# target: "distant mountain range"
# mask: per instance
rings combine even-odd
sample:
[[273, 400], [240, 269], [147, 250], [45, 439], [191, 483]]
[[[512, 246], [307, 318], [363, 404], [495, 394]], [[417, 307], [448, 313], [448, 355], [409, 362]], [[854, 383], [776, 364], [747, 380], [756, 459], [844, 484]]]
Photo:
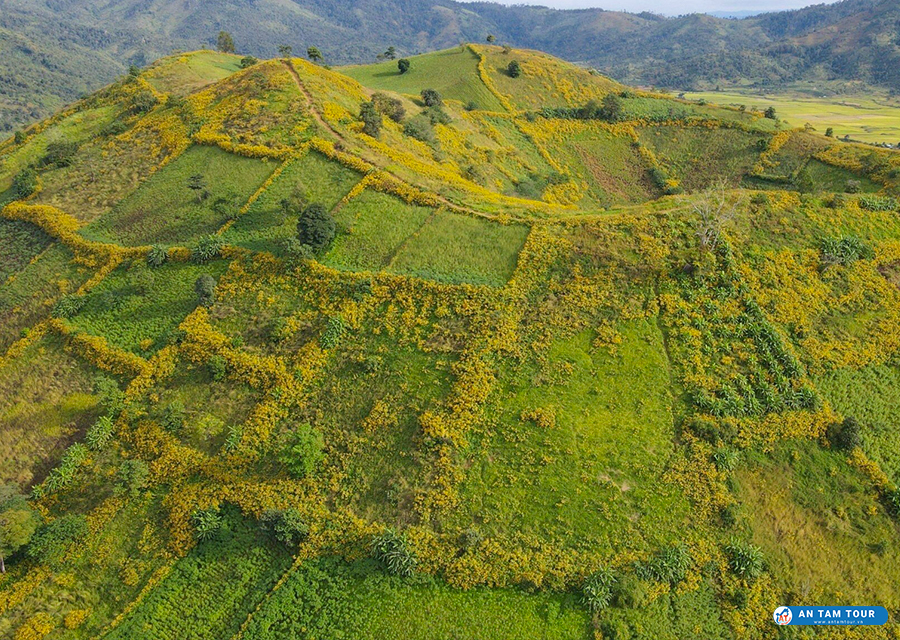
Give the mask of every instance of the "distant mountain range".
[[35, 120], [112, 79], [130, 64], [142, 65], [174, 50], [211, 46], [220, 29], [232, 32], [239, 51], [262, 57], [274, 56], [279, 45], [286, 44], [303, 53], [308, 45], [318, 45], [331, 65], [371, 61], [390, 45], [406, 55], [451, 46], [463, 41], [482, 41], [491, 33], [501, 43], [539, 49], [595, 68], [616, 79], [633, 84], [687, 89], [742, 80], [768, 85], [804, 78], [860, 80], [900, 90], [900, 3], [895, 0], [852, 0], [735, 20], [700, 14], [669, 18], [650, 13], [634, 14], [597, 9], [557, 10], [541, 7], [423, 0], [0, 0], [0, 130]]

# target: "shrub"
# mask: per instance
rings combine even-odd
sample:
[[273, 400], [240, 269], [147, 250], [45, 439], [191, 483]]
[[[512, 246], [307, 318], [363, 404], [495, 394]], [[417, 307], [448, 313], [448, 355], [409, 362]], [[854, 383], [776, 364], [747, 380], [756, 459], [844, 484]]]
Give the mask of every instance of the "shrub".
[[17, 145], [21, 145], [27, 140], [27, 136], [23, 130], [17, 130], [14, 135], [14, 143]]
[[108, 416], [102, 416], [90, 427], [85, 436], [85, 441], [90, 450], [99, 451], [105, 448], [112, 439], [113, 435], [113, 420]]
[[443, 106], [443, 102], [441, 94], [433, 89], [426, 89], [421, 92], [421, 97], [423, 102], [426, 107], [436, 107]]
[[225, 359], [219, 355], [214, 355], [207, 360], [207, 365], [210, 375], [214, 381], [218, 382], [224, 380], [227, 372]]
[[372, 97], [372, 102], [380, 113], [385, 116], [398, 123], [402, 121], [405, 116], [405, 109], [402, 102], [398, 98], [393, 98], [382, 93], [375, 93]]
[[861, 181], [852, 179], [847, 181], [845, 188], [845, 192], [849, 194], [855, 194], [861, 192]]
[[400, 74], [404, 74], [408, 72], [410, 68], [411, 64], [409, 60], [402, 57], [398, 62], [398, 67]]
[[879, 212], [888, 212], [896, 210], [898, 207], [898, 201], [894, 198], [886, 196], [885, 197], [875, 196], [861, 196], [858, 201], [860, 208], [870, 211]]
[[842, 422], [833, 424], [829, 426], [827, 434], [828, 439], [832, 447], [840, 450], [849, 451], [861, 445], [860, 425], [856, 419], [852, 417], [846, 417]]
[[313, 473], [324, 458], [323, 452], [324, 442], [322, 435], [308, 424], [301, 424], [289, 437], [288, 442], [281, 454], [279, 459], [285, 466], [292, 477], [299, 479], [307, 477]]
[[217, 283], [216, 279], [210, 275], [205, 274], [196, 279], [194, 288], [198, 299], [198, 304], [205, 307], [209, 307], [213, 304], [215, 296], [215, 290]]
[[164, 247], [157, 245], [151, 247], [147, 255], [146, 261], [148, 266], [152, 268], [162, 267], [167, 262], [168, 256], [168, 252]]
[[761, 576], [765, 568], [765, 565], [761, 549], [755, 546], [736, 540], [732, 540], [724, 549], [728, 558], [729, 567], [738, 577], [748, 580], [754, 580]]
[[726, 448], [716, 450], [713, 455], [713, 461], [719, 471], [733, 471], [736, 466], [739, 459], [738, 453], [733, 449]]
[[115, 492], [122, 494], [126, 494], [132, 497], [136, 497], [143, 490], [149, 485], [149, 470], [147, 464], [141, 460], [133, 459], [122, 461], [117, 471], [116, 476], [116, 485]]
[[39, 528], [32, 537], [26, 552], [29, 557], [41, 563], [53, 564], [61, 560], [69, 545], [85, 537], [89, 531], [85, 517], [80, 515], [65, 515]]
[[687, 549], [682, 543], [661, 550], [650, 559], [636, 565], [636, 575], [644, 580], [676, 584], [684, 580], [691, 563], [691, 559]]
[[471, 112], [477, 110], [478, 108], [477, 104], [473, 101], [468, 101], [465, 106], [465, 110]]
[[900, 489], [896, 489], [885, 494], [885, 500], [889, 514], [895, 518], [900, 519]]
[[360, 107], [360, 119], [363, 123], [363, 133], [377, 139], [380, 135], [382, 126], [382, 116], [373, 100], [368, 102], [363, 102]]
[[33, 167], [27, 167], [18, 173], [15, 177], [12, 184], [12, 191], [18, 199], [24, 199], [29, 197], [37, 190], [38, 180], [37, 173]]
[[304, 208], [300, 215], [297, 225], [297, 238], [301, 244], [308, 245], [315, 253], [319, 253], [327, 249], [333, 241], [336, 233], [336, 225], [333, 217], [323, 204], [313, 203]]
[[258, 63], [258, 59], [253, 56], [248, 55], [242, 58], [240, 62], [241, 69], [246, 69], [255, 65]]
[[191, 261], [198, 264], [203, 264], [220, 257], [223, 245], [221, 240], [216, 236], [208, 236], [199, 240], [197, 244], [191, 249]]
[[777, 119], [777, 115], [776, 110], [772, 105], [765, 110], [764, 114], [765, 118], [770, 119]]
[[822, 264], [826, 267], [833, 264], [848, 265], [862, 259], [870, 259], [874, 258], [874, 250], [859, 238], [855, 236], [847, 236], [839, 239], [827, 238], [821, 242], [821, 258]]
[[321, 339], [321, 346], [326, 349], [330, 349], [336, 347], [339, 343], [341, 338], [346, 330], [346, 326], [340, 317], [335, 316], [329, 318], [324, 332]]
[[57, 318], [61, 318], [66, 319], [71, 318], [78, 314], [84, 306], [86, 302], [85, 296], [77, 295], [66, 295], [61, 298], [54, 306], [52, 310], [52, 315]]
[[47, 149], [40, 163], [44, 167], [65, 167], [70, 165], [76, 156], [79, 147], [78, 142], [60, 141], [48, 143]]
[[237, 195], [233, 194], [229, 194], [224, 196], [220, 196], [215, 199], [212, 205], [212, 209], [214, 212], [228, 220], [236, 219], [240, 214], [240, 203]]
[[409, 577], [415, 572], [417, 565], [417, 558], [408, 545], [404, 537], [391, 529], [387, 529], [382, 533], [373, 537], [370, 546], [371, 551], [373, 556], [389, 574], [402, 577]]
[[847, 203], [847, 198], [845, 194], [839, 193], [834, 193], [828, 201], [827, 204], [828, 207], [834, 209], [840, 209], [846, 207]]
[[521, 64], [516, 60], [512, 60], [507, 67], [507, 74], [512, 78], [519, 78], [522, 73]]
[[261, 528], [276, 540], [289, 547], [295, 547], [309, 535], [309, 527], [303, 519], [299, 511], [293, 508], [283, 510], [268, 510], [264, 512], [260, 520]]
[[760, 193], [754, 193], [750, 200], [752, 204], [759, 206], [763, 206], [769, 204], [769, 199], [767, 193], [758, 192]]
[[404, 126], [404, 134], [427, 144], [436, 144], [436, 135], [430, 118], [423, 113], [417, 115], [406, 122]]
[[217, 509], [207, 509], [194, 512], [192, 520], [195, 530], [195, 536], [198, 541], [203, 542], [214, 540], [218, 537], [221, 531], [224, 521], [220, 513]]
[[186, 411], [184, 405], [181, 401], [174, 401], [164, 409], [160, 418], [161, 426], [171, 433], [177, 434], [183, 429], [186, 415]]
[[616, 582], [615, 576], [611, 570], [607, 569], [600, 569], [588, 577], [585, 581], [582, 587], [582, 602], [594, 615], [608, 607], [612, 600], [613, 594], [613, 588]]
[[148, 90], [141, 90], [133, 95], [130, 102], [129, 111], [133, 114], [144, 114], [150, 112], [158, 103], [158, 99], [152, 91]]

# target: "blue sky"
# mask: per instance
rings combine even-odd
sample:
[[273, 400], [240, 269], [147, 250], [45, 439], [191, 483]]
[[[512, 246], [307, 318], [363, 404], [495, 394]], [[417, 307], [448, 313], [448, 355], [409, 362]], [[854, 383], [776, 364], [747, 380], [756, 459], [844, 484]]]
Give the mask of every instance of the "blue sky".
[[801, 8], [808, 5], [822, 3], [829, 0], [735, 0], [526, 0], [499, 0], [506, 4], [536, 4], [558, 8], [573, 8], [596, 7], [611, 10], [624, 10], [633, 12], [650, 11], [671, 15], [699, 12], [713, 12], [774, 11]]

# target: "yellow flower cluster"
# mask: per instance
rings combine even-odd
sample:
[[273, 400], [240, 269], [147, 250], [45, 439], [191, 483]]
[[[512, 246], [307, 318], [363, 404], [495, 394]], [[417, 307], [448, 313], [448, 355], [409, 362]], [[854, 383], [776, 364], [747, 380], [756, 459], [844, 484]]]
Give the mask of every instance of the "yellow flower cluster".
[[135, 354], [111, 347], [105, 338], [81, 332], [64, 320], [57, 318], [53, 318], [47, 321], [47, 326], [49, 330], [66, 339], [66, 348], [75, 355], [87, 361], [99, 369], [118, 375], [132, 377], [137, 376], [145, 372], [148, 366], [147, 361]]

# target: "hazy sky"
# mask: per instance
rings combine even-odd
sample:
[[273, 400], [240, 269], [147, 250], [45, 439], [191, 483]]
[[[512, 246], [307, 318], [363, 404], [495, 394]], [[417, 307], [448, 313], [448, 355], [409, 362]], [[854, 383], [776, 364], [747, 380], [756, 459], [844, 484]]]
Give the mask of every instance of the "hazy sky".
[[772, 11], [794, 9], [814, 4], [829, 3], [835, 0], [665, 0], [499, 0], [505, 4], [535, 4], [560, 8], [573, 8], [596, 7], [611, 10], [624, 10], [633, 12], [650, 11], [671, 15], [699, 12], [746, 11]]

